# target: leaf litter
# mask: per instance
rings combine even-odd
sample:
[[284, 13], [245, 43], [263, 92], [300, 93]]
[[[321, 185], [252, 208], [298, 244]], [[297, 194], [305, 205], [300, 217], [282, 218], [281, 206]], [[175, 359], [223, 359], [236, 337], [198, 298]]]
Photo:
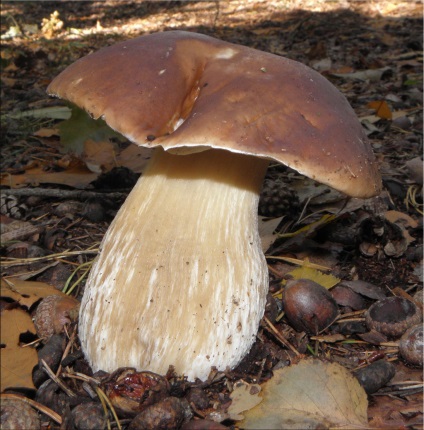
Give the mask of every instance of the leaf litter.
[[[69, 108], [47, 99], [44, 92], [46, 86], [59, 69], [95, 49], [142, 32], [176, 28], [189, 28], [301, 61], [321, 71], [347, 96], [368, 131], [385, 181], [386, 191], [378, 204], [387, 223], [402, 225], [393, 238], [393, 229], [386, 228], [379, 243], [372, 243], [375, 253], [370, 256], [362, 255], [360, 244], [369, 240], [363, 221], [376, 203], [352, 199], [346, 202], [343, 197], [316, 186], [295, 173], [279, 168], [268, 170], [269, 179], [281, 178], [300, 195], [301, 209], [289, 216], [269, 221], [263, 243], [269, 255], [280, 259], [268, 259], [271, 276], [271, 293], [281, 290], [284, 281], [292, 276], [294, 261], [308, 261], [318, 267], [330, 267], [332, 276], [363, 297], [368, 306], [381, 297], [404, 291], [415, 295], [422, 291], [422, 219], [422, 52], [420, 19], [422, 11], [417, 2], [354, 2], [294, 1], [291, 8], [275, 2], [254, 2], [247, 4], [231, 0], [227, 3], [204, 2], [164, 7], [148, 2], [142, 5], [130, 2], [119, 11], [128, 17], [119, 21], [107, 1], [88, 17], [86, 9], [73, 11], [85, 20], [72, 20], [64, 4], [58, 5], [58, 12], [44, 10], [39, 4], [21, 5], [5, 5], [1, 14], [15, 17], [2, 22], [3, 107], [2, 118], [4, 147], [2, 165], [2, 188], [35, 186], [42, 195], [17, 198], [28, 206], [22, 220], [38, 225], [39, 219], [48, 221], [41, 231], [15, 240], [19, 243], [3, 243], [4, 267], [35, 280], [42, 275], [58, 285], [58, 265], [46, 266], [59, 261], [71, 268], [68, 286], [85, 274], [94, 254], [81, 252], [100, 240], [119, 204], [112, 205], [107, 221], [95, 222], [69, 213], [58, 217], [53, 210], [59, 200], [51, 192], [57, 190], [92, 190], [92, 179], [116, 167], [123, 166], [141, 172], [148, 154], [137, 155], [135, 146], [106, 135], [97, 141], [106, 151], [98, 158], [93, 138], [85, 137], [76, 144], [79, 154], [65, 154], [58, 121], [69, 119]], [[312, 354], [323, 359], [329, 358], [351, 370], [378, 357], [396, 363], [397, 375], [415, 375], [415, 382], [422, 383], [422, 371], [405, 367], [394, 348], [375, 347], [359, 338], [363, 317], [343, 302], [341, 319], [318, 338], [295, 332], [283, 317], [276, 320], [268, 312], [265, 319], [273, 325], [274, 335], [263, 325], [258, 334], [258, 341], [238, 368], [223, 375], [219, 373], [203, 386], [211, 405], [205, 410], [193, 407], [199, 417], [228, 417], [229, 405], [238, 406], [237, 394], [244, 390], [251, 396], [263, 396], [266, 407], [255, 414], [257, 420], [263, 420], [275, 409], [277, 423], [281, 418], [281, 405], [270, 406], [264, 393], [280, 393], [279, 380], [280, 372], [294, 368], [298, 359]], [[370, 397], [369, 425], [407, 425], [420, 429], [422, 420], [421, 394], [405, 389], [400, 396], [390, 385]], [[299, 409], [314, 423], [333, 424], [325, 415], [325, 404], [309, 413], [302, 399]], [[48, 249], [51, 255], [43, 256], [36, 262], [26, 257], [22, 240]], [[37, 303], [37, 296], [29, 292], [28, 297], [6, 296], [9, 302]], [[390, 242], [396, 245], [397, 256], [388, 258], [384, 247]], [[41, 275], [40, 268], [24, 272], [36, 263], [47, 268]], [[330, 375], [322, 393], [333, 390]], [[329, 26], [335, 16], [343, 25]], [[81, 285], [77, 285], [72, 294], [79, 297]], [[294, 345], [295, 353], [281, 345]], [[12, 309], [26, 313], [26, 306]], [[101, 207], [110, 206], [102, 197]], [[23, 376], [30, 366], [22, 365]], [[277, 313], [281, 304], [276, 294]], [[288, 361], [293, 365], [279, 370]], [[411, 30], [407, 34], [401, 30], [406, 26]], [[363, 424], [363, 411], [357, 420]], [[333, 10], [340, 5], [346, 9]]]

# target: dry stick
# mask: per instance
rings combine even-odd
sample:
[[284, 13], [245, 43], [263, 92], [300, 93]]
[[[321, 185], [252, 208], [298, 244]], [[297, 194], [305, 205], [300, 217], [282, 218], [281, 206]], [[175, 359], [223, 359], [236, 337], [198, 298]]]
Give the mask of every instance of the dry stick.
[[46, 188], [19, 188], [17, 189], [2, 189], [2, 194], [7, 195], [13, 195], [19, 197], [34, 197], [53, 198], [68, 199], [85, 200], [98, 197], [107, 195], [107, 196], [112, 198], [114, 197], [118, 198], [126, 196], [126, 193], [115, 192], [107, 193], [82, 190], [69, 190]]
[[45, 361], [44, 359], [40, 359], [44, 369], [50, 378], [58, 385], [59, 385], [62, 390], [70, 397], [76, 397], [76, 394], [65, 385], [54, 373]]
[[267, 317], [263, 317], [264, 320], [280, 342], [281, 342], [293, 352], [298, 356], [300, 356], [301, 355], [293, 345], [285, 339], [282, 335], [270, 321]]
[[[72, 346], [75, 341], [77, 329], [76, 330], [76, 326], [70, 337], [65, 349], [61, 358], [61, 362], [66, 358]], [[62, 365], [60, 364], [58, 369], [56, 373], [56, 375], [58, 378], [62, 370]]]
[[59, 414], [58, 414], [49, 408], [33, 400], [23, 396], [15, 394], [0, 394], [0, 398], [2, 399], [6, 399], [21, 400], [26, 403], [48, 416], [60, 425], [62, 424], [62, 419]]
[[116, 199], [116, 200], [124, 198], [128, 195], [129, 192], [99, 192], [80, 190], [68, 190], [44, 188], [21, 188], [19, 189], [2, 189], [1, 192], [5, 195], [12, 195], [20, 197], [28, 197], [33, 196], [38, 197], [67, 199], [86, 200], [96, 198], [107, 197], [111, 199]]

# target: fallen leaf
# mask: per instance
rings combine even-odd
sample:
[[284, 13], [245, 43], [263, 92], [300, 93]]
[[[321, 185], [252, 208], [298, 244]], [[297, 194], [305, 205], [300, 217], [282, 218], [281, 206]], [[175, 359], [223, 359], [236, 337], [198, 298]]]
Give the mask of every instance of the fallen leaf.
[[142, 173], [147, 165], [152, 156], [154, 149], [142, 147], [135, 144], [131, 144], [119, 153], [116, 157], [116, 165], [126, 167], [137, 173]]
[[317, 283], [328, 289], [332, 288], [334, 286], [340, 282], [340, 279], [330, 274], [325, 274], [318, 270], [307, 266], [302, 266], [294, 269], [288, 273], [294, 279], [308, 279]]
[[35, 349], [31, 347], [20, 347], [19, 342], [20, 334], [28, 332], [35, 333], [35, 328], [31, 318], [28, 313], [20, 309], [9, 310], [3, 311], [0, 318], [1, 324], [1, 339], [0, 341], [2, 346], [0, 350], [1, 363], [0, 392], [9, 387], [18, 387], [35, 388], [32, 381], [32, 371], [38, 360], [37, 353]]
[[83, 151], [81, 155], [81, 158], [87, 166], [91, 172], [100, 174], [101, 173], [109, 170], [116, 165], [115, 156], [116, 158], [116, 145], [109, 141], [95, 141], [91, 139], [88, 139], [83, 142]]
[[384, 215], [386, 219], [387, 220], [392, 223], [399, 224], [403, 225], [405, 227], [409, 227], [414, 229], [418, 227], [418, 222], [412, 218], [412, 217], [405, 213], [393, 210], [389, 210], [391, 211], [386, 211]]
[[89, 139], [84, 142], [84, 150], [81, 156], [81, 158], [90, 170], [96, 173], [102, 173], [107, 172], [116, 167], [126, 167], [137, 173], [141, 173], [145, 168], [152, 155], [153, 149], [142, 147], [135, 144], [131, 144], [121, 151], [110, 141], [98, 142]]
[[364, 81], [376, 82], [380, 80], [385, 72], [386, 72], [392, 69], [389, 66], [377, 69], [372, 69], [354, 72], [352, 73], [332, 73], [332, 75], [342, 78], [347, 79], [357, 80]]
[[0, 175], [0, 185], [8, 186], [11, 188], [17, 188], [24, 185], [37, 185], [41, 183], [47, 183], [67, 185], [77, 188], [85, 188], [88, 184], [96, 179], [98, 175], [92, 172], [81, 162], [76, 162], [63, 172], [46, 172], [42, 166], [36, 166], [27, 170], [25, 173], [17, 175], [4, 174]]
[[264, 253], [275, 241], [278, 237], [278, 234], [274, 232], [284, 217], [281, 217], [272, 219], [264, 217], [258, 217], [258, 226], [259, 234], [261, 241], [262, 249]]
[[240, 427], [247, 429], [280, 429], [327, 428], [331, 426], [339, 428], [367, 428], [367, 395], [355, 377], [339, 364], [323, 362], [316, 359], [306, 359], [295, 365], [289, 366], [275, 371], [273, 377], [262, 386], [262, 401], [259, 405], [244, 413], [245, 417], [243, 421], [239, 423]]
[[284, 238], [294, 237], [300, 235], [304, 237], [309, 237], [313, 235], [316, 231], [338, 218], [336, 215], [328, 214], [324, 214], [320, 219], [300, 228], [300, 229], [290, 233], [279, 234], [279, 237]]
[[93, 120], [85, 111], [73, 105], [71, 117], [58, 125], [60, 134], [61, 142], [65, 150], [78, 154], [80, 154], [84, 149], [84, 144], [87, 140], [91, 140], [95, 142], [108, 142], [112, 137], [122, 141], [127, 140], [121, 135], [110, 128], [103, 119]]
[[368, 107], [375, 110], [377, 116], [380, 118], [389, 120], [392, 119], [392, 113], [388, 104], [385, 100], [378, 100], [376, 101], [372, 101], [367, 104], [367, 108]]
[[40, 128], [40, 129], [34, 132], [33, 135], [37, 137], [47, 137], [58, 136], [59, 134], [59, 130], [56, 128]]
[[341, 286], [345, 286], [349, 288], [353, 291], [365, 297], [370, 298], [374, 300], [380, 300], [385, 298], [386, 296], [384, 289], [382, 287], [360, 280], [352, 280], [354, 281], [343, 280], [340, 284]]
[[239, 415], [243, 412], [251, 409], [260, 403], [262, 399], [259, 395], [261, 388], [258, 384], [250, 384], [244, 381], [240, 380], [234, 384], [233, 391], [230, 396], [232, 402], [228, 410], [229, 417], [233, 420], [239, 420], [243, 419], [243, 415]]
[[22, 306], [29, 309], [34, 303], [43, 298], [52, 295], [61, 295], [65, 296], [65, 294], [48, 284], [43, 282], [31, 281], [27, 281], [16, 278], [7, 278], [7, 280], [4, 279], [0, 280], [0, 292], [2, 297], [6, 297], [16, 301]]

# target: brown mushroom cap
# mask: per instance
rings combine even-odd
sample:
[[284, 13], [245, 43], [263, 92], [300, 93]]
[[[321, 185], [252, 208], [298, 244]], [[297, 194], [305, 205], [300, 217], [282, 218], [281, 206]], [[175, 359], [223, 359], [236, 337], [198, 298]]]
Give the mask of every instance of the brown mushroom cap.
[[64, 98], [83, 108], [94, 118], [103, 118], [110, 127], [118, 131], [137, 144], [149, 147], [159, 146], [179, 154], [211, 148], [218, 148], [278, 161], [318, 181], [355, 197], [368, 197], [378, 194], [381, 185], [376, 163], [365, 134], [354, 112], [342, 94], [320, 74], [300, 63], [275, 55], [221, 41], [201, 34], [179, 31], [170, 31], [140, 37], [105, 48], [81, 59], [67, 68], [48, 87], [49, 94]]

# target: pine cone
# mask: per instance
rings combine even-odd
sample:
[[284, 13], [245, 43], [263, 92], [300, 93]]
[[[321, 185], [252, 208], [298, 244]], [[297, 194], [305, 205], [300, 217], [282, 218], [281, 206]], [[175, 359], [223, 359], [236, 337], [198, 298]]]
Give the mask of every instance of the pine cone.
[[300, 205], [299, 200], [295, 192], [287, 187], [280, 181], [275, 181], [267, 178], [264, 182], [259, 202], [259, 214], [268, 217], [277, 217], [285, 215], [292, 215], [298, 212]]

